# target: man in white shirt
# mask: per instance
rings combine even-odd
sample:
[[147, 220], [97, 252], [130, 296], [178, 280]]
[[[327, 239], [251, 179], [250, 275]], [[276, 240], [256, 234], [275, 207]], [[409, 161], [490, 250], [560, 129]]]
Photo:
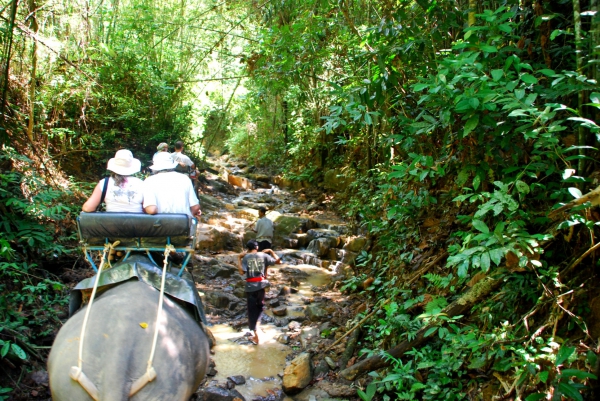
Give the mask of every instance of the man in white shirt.
[[167, 152], [162, 152], [157, 155], [151, 168], [156, 173], [145, 179], [143, 189], [144, 199], [143, 204], [144, 212], [148, 214], [165, 213], [183, 213], [192, 216], [201, 216], [199, 201], [193, 188], [192, 183], [188, 177], [180, 173], [174, 171], [177, 164]]
[[272, 241], [274, 233], [274, 225], [272, 221], [266, 216], [266, 207], [259, 207], [259, 219], [256, 223], [254, 230], [257, 234], [256, 240], [258, 243], [258, 251], [261, 252], [266, 249], [272, 249]]
[[192, 161], [188, 156], [183, 154], [183, 150], [184, 146], [182, 141], [177, 141], [174, 146], [175, 152], [171, 154], [172, 159], [180, 166], [176, 169], [180, 172], [188, 173], [195, 169], [195, 165]]

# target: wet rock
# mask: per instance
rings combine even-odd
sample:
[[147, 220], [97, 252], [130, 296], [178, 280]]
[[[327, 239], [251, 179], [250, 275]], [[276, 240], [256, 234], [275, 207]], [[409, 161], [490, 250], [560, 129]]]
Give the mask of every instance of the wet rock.
[[216, 308], [233, 310], [239, 306], [241, 300], [233, 294], [222, 292], [216, 291], [212, 292], [206, 291], [205, 294], [207, 302], [208, 302]]
[[342, 249], [338, 250], [337, 251], [337, 260], [341, 261], [341, 263], [348, 265], [353, 265], [356, 258], [358, 254], [354, 252]]
[[235, 205], [231, 204], [225, 204], [225, 208], [228, 210], [233, 210], [235, 209]]
[[231, 376], [227, 378], [232, 381], [235, 385], [242, 385], [246, 383], [244, 376], [238, 375], [234, 376]]
[[320, 360], [314, 370], [314, 376], [320, 376], [325, 374], [329, 372], [330, 368], [326, 361], [324, 360]]
[[326, 316], [326, 311], [320, 307], [316, 305], [308, 305], [305, 310], [305, 314], [308, 319], [312, 321], [318, 321], [323, 320]]
[[295, 358], [284, 370], [283, 383], [283, 391], [287, 394], [295, 394], [301, 391], [309, 384], [312, 379], [313, 375], [311, 356], [307, 353], [302, 353]]
[[327, 363], [331, 370], [334, 370], [338, 367], [333, 359], [329, 357], [325, 357], [324, 359], [326, 363]]
[[211, 367], [210, 367], [206, 374], [208, 376], [215, 376], [219, 373], [218, 372], [215, 368]]
[[226, 264], [222, 264], [212, 267], [208, 273], [207, 271], [207, 276], [214, 278], [229, 278], [237, 274], [239, 274], [238, 270], [235, 266]]
[[274, 389], [269, 391], [267, 396], [260, 396], [253, 398], [253, 401], [282, 401], [289, 398], [286, 398], [284, 393], [279, 389]]
[[291, 331], [299, 331], [301, 327], [301, 324], [296, 321], [291, 321], [288, 326], [288, 329]]
[[309, 229], [307, 232], [307, 236], [312, 240], [320, 238], [331, 238], [335, 241], [335, 245], [333, 246], [337, 246], [337, 245], [340, 240], [340, 234], [337, 232], [333, 230], [326, 229], [320, 228], [312, 228], [314, 229]]
[[323, 257], [327, 255], [329, 251], [329, 249], [335, 246], [335, 239], [327, 237], [322, 237], [324, 238], [319, 238], [312, 240], [309, 244], [307, 248], [307, 252], [309, 252], [319, 257]]
[[239, 286], [240, 287], [236, 286], [233, 291], [233, 295], [234, 295], [239, 298], [242, 299], [246, 298], [245, 285], [246, 284], [242, 281], [240, 281], [241, 285]]
[[362, 237], [348, 237], [345, 242], [343, 249], [353, 252], [359, 252], [364, 249], [367, 245], [368, 244], [368, 240], [366, 238]]
[[283, 318], [281, 319], [274, 319], [274, 323], [276, 327], [284, 327], [288, 325], [290, 321], [288, 320], [290, 319]]
[[280, 306], [271, 310], [275, 316], [285, 316], [287, 313], [287, 307], [285, 306]]
[[287, 286], [283, 286], [280, 290], [278, 294], [279, 295], [288, 295], [299, 292], [297, 288], [295, 288]]
[[286, 334], [282, 334], [277, 337], [277, 341], [282, 344], [286, 345], [290, 343], [290, 336]]
[[297, 239], [285, 238], [283, 240], [283, 246], [287, 248], [296, 249], [297, 249], [300, 247], [299, 243]]
[[233, 401], [237, 398], [241, 400], [245, 401], [245, 399], [237, 390], [233, 389], [229, 390], [221, 387], [215, 386], [211, 386], [202, 389], [197, 392], [198, 400], [203, 401]]
[[269, 301], [268, 304], [271, 308], [275, 308], [281, 305], [279, 299], [276, 298]]
[[199, 194], [198, 197], [201, 207], [202, 210], [220, 210], [225, 207], [224, 203], [218, 199], [212, 196], [205, 194]]
[[297, 232], [299, 229], [303, 229], [307, 222], [307, 219], [294, 216], [283, 215], [273, 216], [276, 213], [272, 213], [268, 216], [274, 221], [274, 240], [279, 240], [279, 244], [283, 242], [283, 238], [289, 238], [291, 233]]
[[351, 386], [337, 383], [333, 383], [323, 380], [316, 384], [316, 387], [323, 390], [333, 397], [338, 398], [347, 398], [356, 397], [356, 388]]
[[320, 338], [319, 335], [320, 334], [318, 328], [314, 327], [308, 327], [303, 329], [302, 330], [300, 336], [300, 340], [303, 347], [305, 348], [310, 344], [316, 341]]
[[311, 239], [315, 239], [310, 237], [307, 233], [291, 233], [288, 237], [292, 240], [296, 240], [297, 242], [298, 247], [304, 248], [305, 247], [309, 244]]

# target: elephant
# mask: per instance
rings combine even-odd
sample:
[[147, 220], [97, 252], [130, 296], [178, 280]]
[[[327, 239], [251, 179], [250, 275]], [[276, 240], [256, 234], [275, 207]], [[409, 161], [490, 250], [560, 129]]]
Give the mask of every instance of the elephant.
[[[159, 291], [144, 282], [133, 279], [109, 287], [94, 300], [90, 312], [84, 339], [81, 370], [97, 390], [96, 398], [101, 401], [119, 401], [123, 400], [142, 401], [156, 400], [187, 401], [196, 390], [207, 372], [209, 359], [209, 337], [182, 303], [165, 296], [162, 311], [157, 321], [157, 311], [159, 300]], [[79, 344], [86, 306], [67, 321], [57, 334], [48, 359], [48, 369], [52, 399], [56, 401], [74, 401], [95, 399], [70, 375], [71, 370], [78, 366]], [[146, 373], [156, 325], [158, 324], [158, 339], [152, 364], [157, 376], [130, 397], [130, 391], [133, 383]]]

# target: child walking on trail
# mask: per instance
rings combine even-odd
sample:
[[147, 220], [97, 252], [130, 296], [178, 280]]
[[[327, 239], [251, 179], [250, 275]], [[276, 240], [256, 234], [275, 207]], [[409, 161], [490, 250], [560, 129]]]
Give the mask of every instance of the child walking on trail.
[[265, 289], [271, 284], [266, 280], [267, 274], [267, 268], [272, 265], [281, 263], [281, 259], [270, 249], [266, 249], [261, 252], [258, 251], [259, 244], [254, 240], [249, 240], [246, 246], [246, 253], [238, 255], [238, 269], [241, 275], [245, 275], [246, 283], [245, 287], [247, 298], [249, 329], [253, 332], [253, 336], [250, 340], [255, 344], [259, 344], [259, 338], [257, 329], [259, 319], [264, 307], [264, 303]]

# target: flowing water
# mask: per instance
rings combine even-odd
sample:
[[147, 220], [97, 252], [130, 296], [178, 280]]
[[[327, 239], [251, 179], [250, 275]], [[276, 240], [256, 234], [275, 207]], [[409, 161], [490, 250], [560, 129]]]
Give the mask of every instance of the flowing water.
[[[260, 345], [246, 344], [244, 333], [248, 330], [236, 332], [228, 325], [220, 324], [209, 327], [218, 342], [214, 349], [213, 359], [216, 365], [217, 375], [211, 378], [222, 383], [226, 381], [228, 377], [239, 375], [246, 377], [246, 383], [235, 387], [248, 401], [258, 396], [263, 397], [269, 396], [269, 390], [281, 389], [282, 383], [281, 379], [286, 363], [286, 358], [291, 351], [290, 346], [279, 343], [276, 338], [282, 334], [282, 329], [270, 324], [261, 324], [259, 333]], [[304, 299], [315, 296], [314, 288], [329, 284], [332, 273], [324, 269], [315, 266], [302, 264], [292, 267], [308, 274], [299, 283], [298, 292], [287, 296], [288, 313], [286, 318], [293, 319], [304, 315]], [[266, 315], [273, 316], [270, 310], [265, 310]], [[272, 270], [280, 269], [279, 266]]]

